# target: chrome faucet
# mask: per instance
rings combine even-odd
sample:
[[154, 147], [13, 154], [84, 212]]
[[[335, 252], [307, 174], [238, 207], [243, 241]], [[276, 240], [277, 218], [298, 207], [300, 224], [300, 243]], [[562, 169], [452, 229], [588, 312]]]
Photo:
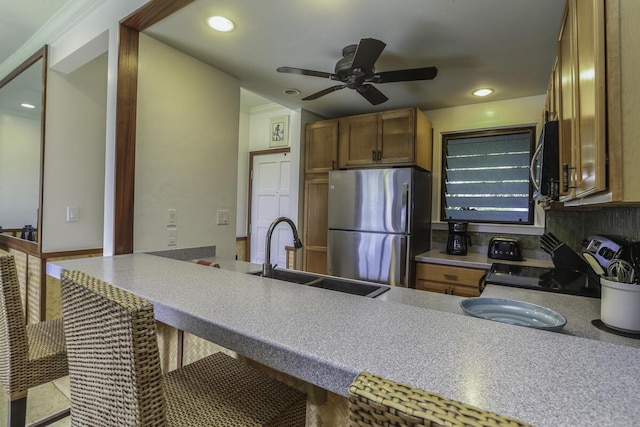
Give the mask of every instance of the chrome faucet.
[[272, 272], [275, 266], [271, 265], [270, 260], [271, 244], [271, 240], [273, 232], [277, 225], [282, 222], [286, 222], [291, 228], [293, 233], [294, 243], [294, 247], [297, 249], [301, 248], [303, 245], [299, 238], [297, 230], [295, 225], [291, 219], [286, 217], [278, 217], [273, 221], [269, 227], [266, 235], [265, 258], [263, 265], [262, 272], [263, 277], [272, 277]]

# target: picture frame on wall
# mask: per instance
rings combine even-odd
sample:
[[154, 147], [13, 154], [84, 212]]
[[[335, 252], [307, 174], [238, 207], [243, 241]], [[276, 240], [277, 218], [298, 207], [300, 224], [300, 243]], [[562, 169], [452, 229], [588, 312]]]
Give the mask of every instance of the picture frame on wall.
[[271, 118], [270, 123], [270, 147], [277, 147], [288, 146], [288, 122], [289, 116], [279, 116]]

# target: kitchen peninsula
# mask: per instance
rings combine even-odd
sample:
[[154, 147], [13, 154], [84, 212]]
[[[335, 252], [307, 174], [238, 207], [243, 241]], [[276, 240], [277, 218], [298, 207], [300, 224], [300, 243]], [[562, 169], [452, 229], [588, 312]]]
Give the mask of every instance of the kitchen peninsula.
[[[531, 329], [478, 319], [452, 312], [459, 298], [394, 287], [376, 300], [248, 275], [239, 268], [232, 270], [220, 269], [144, 254], [132, 254], [109, 257], [55, 261], [47, 265], [47, 274], [59, 278], [63, 271], [76, 269], [130, 291], [151, 301], [158, 320], [216, 343], [262, 363], [342, 395], [359, 372], [366, 371], [437, 393], [542, 427], [546, 426], [637, 425], [640, 415], [640, 349], [563, 334]], [[426, 305], [402, 303], [418, 293]], [[448, 301], [449, 310], [428, 309], [428, 305]]]

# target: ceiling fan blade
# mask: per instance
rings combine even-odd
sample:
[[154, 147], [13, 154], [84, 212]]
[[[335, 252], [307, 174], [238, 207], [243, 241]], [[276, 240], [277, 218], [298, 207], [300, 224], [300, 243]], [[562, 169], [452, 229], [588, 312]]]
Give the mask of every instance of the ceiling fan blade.
[[291, 67], [280, 67], [276, 70], [281, 73], [286, 73], [300, 75], [305, 75], [323, 78], [327, 78], [335, 80], [335, 75], [331, 73], [311, 70], [304, 69]]
[[360, 87], [356, 89], [357, 91], [373, 105], [377, 105], [383, 103], [389, 99], [386, 96], [376, 88], [369, 84], [365, 84]]
[[301, 99], [303, 100], [313, 100], [333, 92], [342, 89], [346, 87], [348, 85], [344, 84], [346, 85], [338, 85], [330, 87], [310, 95], [304, 98]]
[[424, 80], [430, 80], [436, 77], [438, 71], [436, 67], [427, 67], [423, 68], [409, 69], [390, 71], [377, 73], [369, 80], [374, 83], [381, 83]]
[[352, 64], [351, 69], [371, 70], [385, 47], [387, 43], [371, 38], [362, 38], [356, 50]]

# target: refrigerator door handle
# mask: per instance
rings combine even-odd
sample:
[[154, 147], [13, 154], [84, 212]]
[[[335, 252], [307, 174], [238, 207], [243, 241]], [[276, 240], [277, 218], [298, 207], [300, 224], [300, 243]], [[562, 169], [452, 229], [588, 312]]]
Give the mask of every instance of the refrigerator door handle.
[[400, 281], [399, 286], [405, 286], [409, 287], [412, 285], [405, 283], [406, 279], [407, 265], [406, 267], [407, 261], [407, 249], [408, 251], [407, 242], [407, 237], [402, 235], [400, 243], [400, 275], [399, 279]]
[[409, 187], [408, 183], [403, 183], [402, 188], [402, 209], [404, 209], [404, 233], [408, 235], [409, 225], [409, 217], [410, 213], [408, 203], [409, 205]]

